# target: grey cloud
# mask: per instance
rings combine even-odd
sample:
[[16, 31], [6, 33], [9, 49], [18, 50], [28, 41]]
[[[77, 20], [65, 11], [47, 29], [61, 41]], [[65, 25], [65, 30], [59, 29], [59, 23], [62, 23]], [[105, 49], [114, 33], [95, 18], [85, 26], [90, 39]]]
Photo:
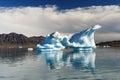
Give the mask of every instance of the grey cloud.
[[[57, 31], [58, 31], [65, 34], [68, 33], [70, 34], [78, 32], [88, 27], [98, 24], [102, 26], [102, 28], [96, 32], [96, 40], [98, 41], [102, 40], [102, 41], [106, 40], [119, 39], [118, 37], [120, 37], [118, 34], [120, 33], [120, 6], [114, 5], [110, 6], [94, 6], [83, 8], [77, 8], [68, 10], [58, 11], [56, 6], [49, 6], [45, 8], [39, 7], [31, 7], [5, 8], [0, 8], [0, 33], [6, 33], [13, 32], [22, 33], [28, 36], [39, 35], [45, 35], [52, 32]], [[111, 35], [115, 35], [113, 36], [109, 36]], [[110, 35], [108, 35], [109, 33]]]

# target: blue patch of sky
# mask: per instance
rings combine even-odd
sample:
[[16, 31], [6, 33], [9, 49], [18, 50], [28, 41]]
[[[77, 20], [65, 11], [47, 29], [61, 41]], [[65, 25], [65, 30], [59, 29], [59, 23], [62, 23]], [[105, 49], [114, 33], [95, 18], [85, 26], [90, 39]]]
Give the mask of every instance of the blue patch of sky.
[[120, 0], [0, 0], [0, 7], [12, 7], [27, 6], [31, 6], [36, 7], [40, 6], [45, 7], [47, 5], [55, 5], [59, 8], [57, 9], [71, 9], [79, 7], [84, 7], [93, 6], [97, 6], [112, 5], [120, 5]]

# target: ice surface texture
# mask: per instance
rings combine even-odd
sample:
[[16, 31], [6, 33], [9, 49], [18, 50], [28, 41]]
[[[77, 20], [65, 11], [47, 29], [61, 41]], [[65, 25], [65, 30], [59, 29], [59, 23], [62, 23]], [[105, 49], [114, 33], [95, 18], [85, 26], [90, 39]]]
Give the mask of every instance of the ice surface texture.
[[55, 32], [51, 33], [49, 36], [49, 33], [46, 37], [45, 42], [44, 44], [38, 44], [37, 47], [38, 51], [49, 51], [56, 50], [60, 50], [65, 48], [62, 44], [61, 42], [63, 37], [61, 36], [59, 32]]
[[64, 47], [68, 48], [72, 48], [74, 50], [82, 50], [87, 49], [87, 50], [92, 48], [96, 48], [95, 42], [94, 39], [94, 34], [95, 30], [99, 29], [100, 28], [102, 27], [98, 25], [93, 26], [95, 27], [91, 27], [78, 33], [73, 34], [69, 39], [67, 36], [64, 35], [63, 37], [59, 32], [54, 32], [49, 35], [49, 33], [46, 37], [46, 39], [44, 44], [39, 44], [37, 45], [37, 49], [40, 51], [45, 51], [60, 50], [66, 48]]
[[101, 26], [97, 25], [93, 27], [91, 27], [78, 33], [74, 34], [73, 35], [70, 39], [69, 42], [70, 42], [70, 46], [73, 47], [85, 47], [83, 48], [87, 47], [91, 47], [95, 48], [96, 47], [94, 39], [94, 34], [95, 30], [101, 28]]

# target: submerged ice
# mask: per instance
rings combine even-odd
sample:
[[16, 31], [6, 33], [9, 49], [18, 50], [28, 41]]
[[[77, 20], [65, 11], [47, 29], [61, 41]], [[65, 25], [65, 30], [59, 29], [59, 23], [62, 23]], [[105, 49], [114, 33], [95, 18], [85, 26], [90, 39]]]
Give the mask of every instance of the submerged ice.
[[91, 27], [78, 33], [73, 34], [69, 39], [68, 36], [63, 35], [63, 36], [58, 32], [54, 32], [50, 34], [47, 35], [45, 40], [44, 44], [39, 44], [37, 45], [37, 49], [40, 51], [47, 51], [56, 50], [60, 50], [66, 48], [71, 48], [75, 50], [79, 50], [88, 49], [94, 48], [96, 47], [94, 39], [94, 34], [95, 30], [99, 29], [100, 28], [102, 27], [98, 25], [93, 26], [95, 27]]

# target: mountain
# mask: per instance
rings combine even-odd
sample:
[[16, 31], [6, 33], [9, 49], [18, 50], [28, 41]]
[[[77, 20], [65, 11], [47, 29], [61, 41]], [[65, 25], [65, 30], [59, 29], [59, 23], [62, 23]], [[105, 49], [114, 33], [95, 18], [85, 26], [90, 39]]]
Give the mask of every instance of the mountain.
[[120, 40], [115, 40], [117, 41], [112, 41], [102, 42], [95, 44], [98, 46], [111, 47], [120, 47]]
[[46, 38], [42, 36], [38, 36], [28, 37], [22, 34], [12, 33], [8, 33], [10, 34], [0, 34], [0, 46], [8, 45], [12, 46], [13, 45], [34, 45], [43, 43], [45, 39]]
[[37, 44], [41, 44], [44, 43], [45, 39], [45, 37], [41, 36], [32, 36], [34, 37], [29, 37], [31, 43]]

